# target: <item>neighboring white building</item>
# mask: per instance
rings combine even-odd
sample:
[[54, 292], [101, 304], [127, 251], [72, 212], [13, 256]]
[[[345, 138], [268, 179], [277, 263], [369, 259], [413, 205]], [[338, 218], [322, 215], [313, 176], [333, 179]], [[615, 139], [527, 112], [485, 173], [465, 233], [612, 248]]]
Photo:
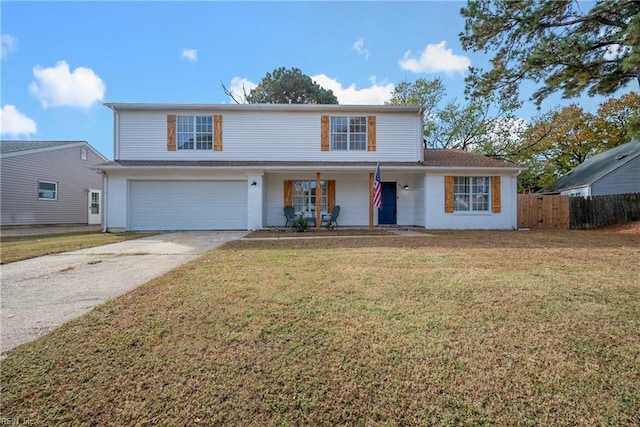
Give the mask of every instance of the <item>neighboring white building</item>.
[[91, 168], [97, 164], [105, 162], [106, 158], [85, 141], [0, 141], [0, 209], [2, 226], [70, 224], [100, 224], [102, 215], [101, 199], [102, 185], [102, 176]]
[[598, 154], [590, 158], [558, 179], [558, 180], [544, 192], [552, 192], [575, 197], [585, 197], [603, 195], [633, 193], [640, 193], [640, 142], [632, 141]]
[[[114, 113], [114, 160], [96, 167], [106, 174], [106, 217], [104, 226], [109, 230], [192, 230], [259, 229], [284, 225], [283, 206], [292, 204], [299, 214], [318, 217], [340, 204], [339, 226], [374, 226], [379, 224], [440, 228], [517, 229], [517, 176], [521, 169], [516, 165], [461, 151], [423, 149], [423, 109], [417, 106], [310, 105], [257, 104], [225, 105], [139, 104], [107, 103]], [[372, 200], [374, 173], [379, 162], [381, 171], [383, 209], [374, 208]]]

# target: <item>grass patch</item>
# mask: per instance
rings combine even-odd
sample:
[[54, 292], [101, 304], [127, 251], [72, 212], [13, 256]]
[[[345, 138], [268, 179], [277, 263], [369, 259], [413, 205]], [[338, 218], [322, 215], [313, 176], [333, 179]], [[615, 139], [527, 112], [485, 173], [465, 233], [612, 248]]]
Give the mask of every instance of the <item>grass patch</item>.
[[71, 233], [44, 235], [28, 236], [3, 237], [0, 246], [0, 264], [4, 264], [42, 256], [77, 250], [149, 236], [149, 233], [111, 233], [89, 232], [81, 232], [77, 233]]
[[551, 232], [437, 232], [435, 237], [240, 241], [232, 242], [68, 323], [35, 342], [15, 348], [1, 364], [1, 416], [39, 421], [42, 425], [267, 425], [637, 425], [640, 420], [640, 284], [640, 242], [637, 235], [612, 232], [555, 231]]

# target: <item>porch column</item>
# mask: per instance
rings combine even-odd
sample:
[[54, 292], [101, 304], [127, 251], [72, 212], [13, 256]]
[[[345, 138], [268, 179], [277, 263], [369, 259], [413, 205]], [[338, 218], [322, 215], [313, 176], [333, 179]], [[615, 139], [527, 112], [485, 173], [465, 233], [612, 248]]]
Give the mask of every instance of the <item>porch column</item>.
[[321, 192], [321, 173], [317, 171], [316, 176], [316, 214], [315, 212], [316, 218], [316, 227], [318, 230], [321, 226], [321, 203], [322, 199]]
[[248, 175], [247, 177], [248, 195], [247, 205], [248, 211], [248, 217], [247, 230], [258, 230], [263, 228], [263, 200], [264, 182], [263, 175]]

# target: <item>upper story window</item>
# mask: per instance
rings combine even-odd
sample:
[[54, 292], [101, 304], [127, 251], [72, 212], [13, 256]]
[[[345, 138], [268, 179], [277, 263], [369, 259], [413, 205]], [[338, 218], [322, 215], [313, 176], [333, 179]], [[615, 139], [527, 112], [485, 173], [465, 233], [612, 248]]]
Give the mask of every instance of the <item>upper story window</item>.
[[331, 150], [367, 150], [367, 116], [332, 116], [330, 119], [330, 134]]
[[213, 121], [211, 116], [176, 116], [177, 133], [177, 150], [211, 150], [213, 142]]
[[490, 207], [490, 177], [454, 177], [454, 193], [455, 211], [480, 212], [488, 212]]
[[38, 181], [38, 199], [43, 200], [57, 200], [57, 186], [58, 186], [57, 182], [42, 181]]

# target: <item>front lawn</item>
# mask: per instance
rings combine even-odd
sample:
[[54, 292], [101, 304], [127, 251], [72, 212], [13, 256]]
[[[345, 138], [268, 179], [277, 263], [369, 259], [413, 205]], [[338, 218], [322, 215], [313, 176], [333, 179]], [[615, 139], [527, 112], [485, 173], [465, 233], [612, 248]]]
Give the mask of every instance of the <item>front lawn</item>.
[[640, 238], [637, 233], [609, 231], [495, 232], [433, 232], [436, 236], [244, 241], [234, 241], [68, 323], [35, 342], [15, 348], [1, 364], [1, 416], [31, 421], [39, 425], [240, 425], [244, 426], [431, 425], [638, 425], [640, 410]]
[[151, 234], [131, 233], [111, 233], [89, 232], [73, 233], [11, 237], [2, 237], [0, 244], [0, 264], [4, 264], [36, 257], [93, 247], [143, 237]]

